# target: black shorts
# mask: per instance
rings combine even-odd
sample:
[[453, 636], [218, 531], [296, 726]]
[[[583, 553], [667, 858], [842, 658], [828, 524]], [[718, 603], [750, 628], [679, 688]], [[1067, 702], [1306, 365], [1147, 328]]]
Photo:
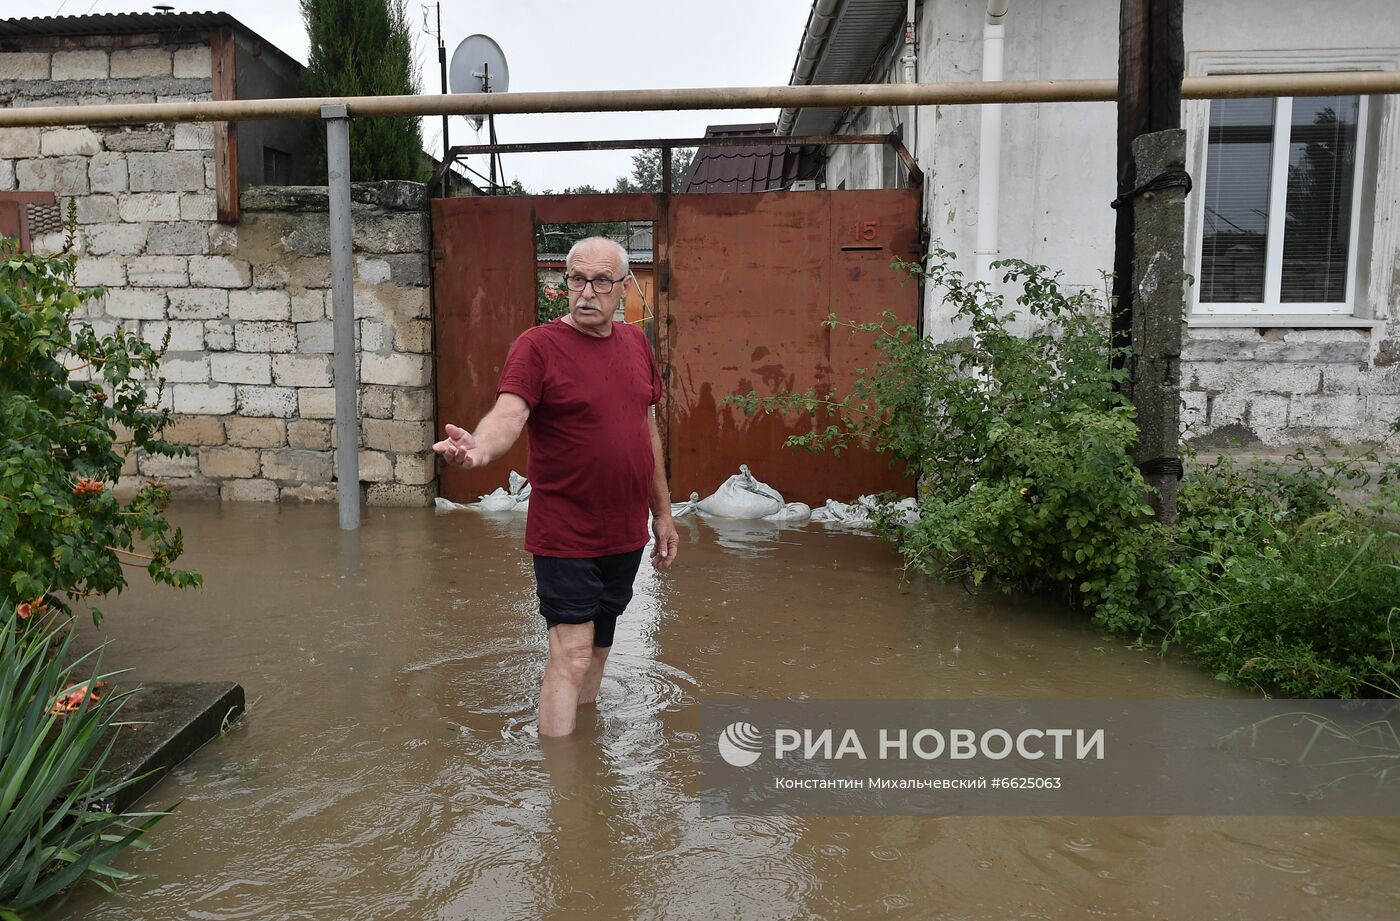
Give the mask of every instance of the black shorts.
[[592, 558], [566, 558], [535, 555], [533, 559], [541, 614], [550, 628], [560, 623], [576, 624], [592, 621], [594, 625], [594, 647], [608, 647], [613, 644], [616, 622], [633, 596], [633, 584], [645, 547], [633, 551]]

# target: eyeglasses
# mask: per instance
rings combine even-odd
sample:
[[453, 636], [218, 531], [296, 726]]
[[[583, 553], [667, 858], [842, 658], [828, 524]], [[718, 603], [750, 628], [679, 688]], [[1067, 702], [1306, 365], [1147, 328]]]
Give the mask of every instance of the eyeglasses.
[[624, 281], [626, 277], [617, 279], [603, 278], [588, 279], [580, 275], [571, 274], [566, 277], [565, 281], [569, 291], [582, 292], [586, 286], [591, 284], [595, 293], [600, 294], [608, 294], [614, 285]]

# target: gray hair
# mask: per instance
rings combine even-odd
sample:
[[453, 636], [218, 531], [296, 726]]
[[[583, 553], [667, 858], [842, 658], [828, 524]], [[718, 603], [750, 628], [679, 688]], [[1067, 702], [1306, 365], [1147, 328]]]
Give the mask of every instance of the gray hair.
[[599, 244], [605, 244], [614, 248], [619, 260], [622, 277], [627, 277], [630, 273], [629, 255], [627, 249], [615, 240], [604, 236], [593, 236], [580, 239], [569, 249], [565, 261], [565, 270], [567, 274], [577, 252], [586, 245]]

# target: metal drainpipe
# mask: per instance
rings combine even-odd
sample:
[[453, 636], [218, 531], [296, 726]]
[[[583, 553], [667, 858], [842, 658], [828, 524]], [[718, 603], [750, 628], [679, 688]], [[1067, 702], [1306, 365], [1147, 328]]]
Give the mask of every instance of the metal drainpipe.
[[[908, 0], [905, 29], [904, 52], [902, 56], [903, 70], [903, 82], [907, 84], [917, 83], [917, 25], [916, 0]], [[909, 141], [908, 148], [916, 159], [918, 155], [918, 139], [917, 126], [918, 106], [910, 105], [908, 109], [907, 122], [909, 126]]]
[[349, 114], [346, 105], [325, 105], [320, 109], [327, 131], [327, 150], [334, 359], [334, 375], [339, 523], [342, 530], [357, 530], [361, 524], [358, 466], [359, 431], [357, 406], [358, 376], [356, 371], [351, 200], [350, 189]]
[[[976, 241], [976, 280], [989, 284], [995, 279], [991, 264], [998, 256], [999, 197], [1002, 121], [1002, 105], [998, 103], [982, 106], [978, 172], [978, 217]], [[1009, 0], [988, 0], [986, 18], [983, 31], [983, 59], [982, 78], [984, 82], [1000, 82], [1003, 78], [1004, 19], [1009, 8]]]

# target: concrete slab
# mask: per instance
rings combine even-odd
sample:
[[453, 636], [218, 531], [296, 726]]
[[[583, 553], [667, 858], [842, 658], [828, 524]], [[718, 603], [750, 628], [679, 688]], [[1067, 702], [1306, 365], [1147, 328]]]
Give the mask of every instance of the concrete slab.
[[[244, 688], [234, 682], [157, 682], [142, 684], [122, 707], [118, 716], [118, 734], [104, 769], [113, 780], [122, 780], [147, 774], [103, 804], [115, 812], [129, 809], [175, 767], [208, 742], [219, 737], [223, 728], [239, 716], [245, 708]], [[124, 689], [119, 685], [110, 685], [104, 690], [119, 693]]]

